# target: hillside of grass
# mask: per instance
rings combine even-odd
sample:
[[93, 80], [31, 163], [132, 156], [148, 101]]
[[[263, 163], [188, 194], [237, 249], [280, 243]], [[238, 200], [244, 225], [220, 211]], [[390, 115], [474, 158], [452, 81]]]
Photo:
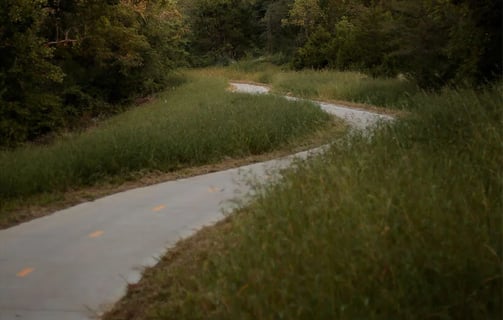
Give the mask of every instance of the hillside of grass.
[[230, 158], [243, 158], [283, 148], [293, 148], [317, 131], [334, 131], [332, 118], [309, 102], [290, 102], [280, 97], [238, 94], [227, 91], [227, 83], [223, 78], [193, 76], [183, 85], [158, 96], [153, 103], [136, 108], [110, 119], [83, 133], [68, 134], [47, 145], [31, 145], [11, 151], [0, 152], [0, 225], [21, 219], [11, 209], [32, 201], [34, 196], [50, 202], [62, 193], [112, 181], [116, 185], [152, 172], [161, 174], [185, 168], [220, 162]]
[[283, 182], [273, 185], [256, 185], [255, 199], [222, 222], [181, 243], [167, 254], [156, 267], [146, 270], [142, 282], [130, 286], [128, 294], [104, 319], [396, 319], [502, 319], [502, 265], [503, 159], [502, 86], [481, 90], [448, 90], [435, 94], [417, 94], [407, 107], [416, 110], [414, 114], [391, 125], [379, 127], [371, 138], [355, 135], [334, 145], [324, 155], [298, 163], [297, 167], [284, 171]]
[[414, 103], [416, 95], [422, 95], [421, 90], [414, 82], [403, 77], [388, 78], [382, 77], [372, 77], [360, 72], [352, 71], [323, 70], [321, 71], [309, 70], [295, 71], [272, 64], [266, 59], [251, 59], [237, 62], [228, 67], [209, 67], [196, 72], [210, 75], [224, 77], [228, 79], [262, 83], [270, 85], [275, 93], [292, 95], [298, 97], [322, 100], [336, 100], [364, 104], [400, 110], [409, 110], [417, 107]]

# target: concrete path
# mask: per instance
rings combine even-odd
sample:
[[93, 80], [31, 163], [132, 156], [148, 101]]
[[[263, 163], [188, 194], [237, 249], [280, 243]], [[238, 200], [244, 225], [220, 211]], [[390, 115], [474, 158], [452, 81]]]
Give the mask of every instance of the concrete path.
[[[354, 129], [361, 130], [365, 130], [369, 129], [379, 121], [390, 121], [394, 119], [392, 116], [377, 114], [372, 112], [340, 106], [329, 103], [324, 103], [314, 102], [319, 105], [320, 105], [322, 109], [328, 113], [343, 119], [351, 125]], [[237, 92], [264, 94], [269, 92], [269, 88], [264, 86], [250, 84], [236, 83], [230, 83], [235, 88]], [[295, 97], [285, 96], [286, 99], [295, 101], [304, 100]]]
[[[260, 179], [271, 179], [278, 168], [287, 167], [295, 157], [304, 158], [317, 151], [303, 152], [290, 157], [194, 177], [123, 192], [57, 212], [53, 214], [0, 232], [0, 320], [32, 319], [37, 320], [62, 320], [95, 319], [124, 294], [128, 283], [138, 282], [143, 267], [154, 265], [159, 256], [180, 239], [191, 235], [199, 228], [222, 219], [224, 212], [234, 209], [232, 199], [246, 196], [250, 190], [245, 182], [248, 173]], [[389, 118], [368, 112], [323, 104], [322, 109], [347, 119], [356, 128], [365, 128], [379, 120]], [[253, 93], [267, 93], [267, 88], [242, 84], [233, 84], [238, 91]]]

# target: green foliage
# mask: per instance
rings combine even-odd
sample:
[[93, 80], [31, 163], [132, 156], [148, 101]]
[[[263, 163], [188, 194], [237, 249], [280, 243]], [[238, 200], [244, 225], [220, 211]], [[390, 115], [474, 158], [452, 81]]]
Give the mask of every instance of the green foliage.
[[293, 3], [289, 13], [289, 18], [286, 22], [293, 25], [299, 26], [303, 31], [306, 37], [309, 37], [317, 28], [317, 26], [322, 19], [323, 13], [318, 0], [297, 0], [293, 2]]
[[[58, 40], [58, 34], [64, 33], [59, 29], [73, 31], [75, 38], [80, 40], [73, 46], [58, 46], [56, 53], [67, 75], [67, 88], [81, 87], [81, 97], [89, 96], [95, 99], [109, 103], [118, 103], [136, 96], [157, 91], [165, 84], [166, 76], [175, 66], [179, 65], [183, 56], [182, 50], [184, 30], [181, 17], [173, 3], [161, 1], [123, 1], [113, 5], [102, 1], [91, 1], [75, 1], [71, 7], [61, 7], [60, 3], [56, 2], [53, 15], [50, 22], [51, 27], [49, 37]], [[74, 90], [71, 90], [70, 98], [74, 99]], [[72, 2], [65, 2], [66, 6]]]
[[[297, 28], [291, 25], [286, 25], [282, 22], [287, 18], [292, 0], [278, 0], [274, 1], [264, 1], [263, 6], [266, 8], [262, 22], [265, 32], [262, 37], [265, 39], [265, 51], [270, 55], [278, 53], [284, 56], [289, 56], [294, 49], [295, 45], [296, 32]], [[284, 63], [283, 58], [279, 63]]]
[[62, 80], [62, 71], [51, 62], [52, 50], [44, 45], [45, 41], [40, 35], [39, 30], [47, 13], [43, 8], [44, 1], [17, 1], [5, 0], [0, 5], [0, 146], [12, 145], [19, 141], [31, 139], [48, 132], [60, 124], [61, 104], [57, 94], [54, 90], [54, 86]]
[[137, 69], [138, 78], [137, 82], [141, 83], [139, 92], [147, 92], [152, 93], [160, 91], [170, 78], [168, 77], [172, 71], [186, 64], [187, 54], [184, 48], [187, 42], [186, 37], [188, 30], [174, 1], [159, 1], [155, 2], [151, 1], [145, 13], [140, 29], [140, 33], [145, 36], [148, 42], [149, 48], [145, 53], [143, 57], [143, 63], [141, 67]]
[[192, 0], [185, 8], [191, 28], [190, 47], [190, 51], [192, 54], [193, 65], [226, 64], [230, 61], [238, 59], [243, 57], [257, 46], [261, 30], [259, 14], [255, 7], [256, 0]]
[[[365, 71], [375, 76], [402, 73], [406, 74], [424, 88], [438, 88], [447, 84], [475, 84], [500, 77], [502, 72], [501, 59], [501, 19], [496, 16], [496, 12], [501, 12], [501, 1], [486, 0], [481, 4], [470, 1], [359, 1], [343, 2], [332, 0], [296, 0], [285, 23], [300, 26], [303, 31], [298, 37], [300, 44], [292, 61], [294, 68], [333, 68]], [[481, 17], [487, 15], [487, 20]]]
[[306, 67], [315, 68], [323, 68], [328, 66], [330, 57], [329, 53], [331, 36], [329, 32], [322, 27], [319, 27], [311, 33], [305, 45], [297, 50], [292, 62], [293, 66], [297, 69], [301, 69]]
[[223, 0], [219, 1], [191, 0], [182, 4], [191, 28], [190, 49], [193, 64], [199, 65], [218, 64], [223, 65], [246, 56], [250, 57], [264, 52], [270, 55], [278, 53], [290, 61], [294, 68], [327, 68], [362, 71], [374, 76], [394, 76], [401, 73], [414, 80], [423, 88], [439, 88], [446, 85], [478, 84], [499, 78], [502, 72], [501, 53], [501, 25], [500, 21], [501, 1], [487, 0], [480, 2], [468, 0], [402, 1], [369, 1], [365, 0], [351, 1], [327, 0]]
[[475, 72], [474, 67], [479, 59], [481, 47], [481, 35], [462, 6], [454, 4], [448, 1], [418, 1], [400, 3], [393, 7], [397, 22], [393, 27], [397, 35], [396, 40], [398, 49], [393, 53], [401, 60], [403, 69], [423, 87], [439, 87], [456, 78], [470, 80]]
[[294, 50], [297, 34], [301, 28], [295, 24], [284, 25], [284, 21], [288, 16], [293, 0], [220, 0], [216, 1], [202, 0], [189, 0], [180, 4], [191, 30], [188, 49], [191, 54], [191, 65], [204, 66], [213, 64], [225, 65], [245, 57], [252, 57], [266, 53], [271, 54], [279, 53], [285, 56], [289, 57]]
[[64, 126], [69, 127], [83, 120], [115, 112], [121, 109], [118, 104], [161, 90], [166, 84], [171, 71], [185, 60], [184, 46], [186, 29], [174, 1], [140, 0], [105, 1], [95, 0], [8, 1], [0, 4], [1, 23], [0, 36], [0, 83], [2, 87], [0, 94], [0, 146], [11, 146], [19, 142], [34, 139]]
[[137, 172], [158, 170], [166, 172], [181, 168], [217, 162], [227, 157], [245, 156], [267, 152], [286, 144], [292, 139], [303, 137], [328, 123], [330, 117], [312, 104], [304, 102], [290, 102], [283, 98], [270, 96], [254, 96], [225, 92], [227, 82], [203, 77], [159, 96], [157, 101], [151, 105], [128, 111], [103, 123], [100, 127], [81, 134], [75, 134], [59, 139], [51, 146], [31, 146], [11, 151], [0, 152], [0, 205], [8, 200], [17, 199], [43, 193], [50, 193], [93, 184], [112, 177], [124, 178]]

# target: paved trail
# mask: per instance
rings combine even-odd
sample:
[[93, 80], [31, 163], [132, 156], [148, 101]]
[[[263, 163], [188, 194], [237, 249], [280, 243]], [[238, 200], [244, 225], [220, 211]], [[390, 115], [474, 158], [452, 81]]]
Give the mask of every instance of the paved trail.
[[[288, 166], [295, 157], [307, 157], [310, 152], [303, 152], [286, 158], [159, 184], [123, 192], [57, 212], [51, 215], [0, 231], [0, 320], [32, 319], [37, 320], [62, 320], [95, 319], [123, 295], [128, 283], [139, 281], [142, 267], [154, 265], [157, 258], [181, 238], [189, 236], [201, 227], [215, 222], [223, 217], [223, 212], [231, 210], [233, 206], [230, 201], [238, 195], [245, 196], [250, 190], [243, 182], [243, 173], [252, 174], [260, 179], [268, 179], [270, 170]], [[391, 119], [389, 117], [327, 104], [320, 104], [324, 110], [345, 119], [357, 129], [366, 128], [381, 119]], [[267, 88], [243, 84], [233, 84], [237, 91], [253, 93], [267, 93]]]

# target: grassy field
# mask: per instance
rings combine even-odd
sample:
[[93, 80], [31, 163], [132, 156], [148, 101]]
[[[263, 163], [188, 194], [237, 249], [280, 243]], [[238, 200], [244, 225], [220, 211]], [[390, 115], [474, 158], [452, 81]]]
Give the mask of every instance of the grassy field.
[[81, 134], [72, 134], [61, 138], [49, 145], [30, 146], [7, 152], [0, 152], [0, 226], [23, 218], [11, 212], [19, 206], [36, 198], [41, 202], [52, 202], [61, 197], [61, 193], [77, 189], [109, 183], [118, 185], [127, 180], [135, 179], [151, 172], [161, 173], [223, 161], [230, 158], [243, 158], [283, 148], [292, 148], [317, 130], [327, 130], [331, 125], [330, 117], [312, 104], [305, 102], [293, 103], [279, 97], [238, 94], [226, 91], [227, 84], [224, 79], [192, 75], [186, 84], [158, 96], [153, 103], [136, 108], [108, 120]]
[[253, 203], [240, 209], [225, 221], [182, 242], [165, 256], [157, 267], [147, 270], [141, 283], [131, 286], [128, 295], [104, 318], [108, 320], [131, 319], [502, 319], [502, 260], [503, 164], [502, 86], [483, 91], [447, 90], [438, 94], [416, 94], [409, 108], [417, 110], [413, 115], [390, 126], [379, 128], [371, 138], [354, 136], [335, 145], [325, 154], [284, 172], [284, 179], [281, 184], [256, 186], [257, 195]]
[[423, 94], [415, 84], [403, 78], [373, 78], [358, 72], [342, 72], [330, 70], [320, 71], [309, 70], [299, 71], [293, 71], [276, 66], [263, 60], [246, 60], [235, 63], [229, 67], [211, 67], [196, 72], [215, 76], [219, 76], [234, 80], [242, 80], [267, 84], [271, 86], [274, 92], [284, 94], [290, 94], [297, 97], [325, 100], [339, 100], [402, 110], [416, 109], [415, 96]]

